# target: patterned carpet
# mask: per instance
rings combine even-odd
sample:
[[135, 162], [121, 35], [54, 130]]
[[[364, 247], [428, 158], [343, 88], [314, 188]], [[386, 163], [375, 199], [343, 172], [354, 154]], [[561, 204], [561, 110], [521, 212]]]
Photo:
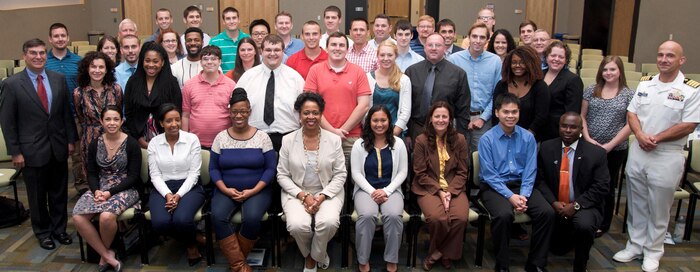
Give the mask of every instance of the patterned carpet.
[[[66, 246], [60, 245], [56, 250], [48, 251], [40, 248], [32, 233], [30, 223], [27, 219], [22, 225], [0, 229], [0, 271], [96, 271], [98, 265], [81, 261], [76, 232], [71, 220], [68, 224], [68, 233], [74, 237], [74, 244]], [[217, 263], [208, 268], [205, 261], [194, 267], [189, 267], [184, 253], [185, 249], [183, 245], [171, 239], [160, 238], [160, 243], [150, 249], [149, 253], [150, 265], [142, 266], [138, 253], [129, 254], [124, 261], [124, 271], [226, 271], [225, 259], [218, 248], [215, 249]], [[640, 271], [641, 261], [623, 264], [612, 261], [611, 256], [623, 247], [627, 236], [621, 233], [622, 211], [613, 220], [613, 225], [609, 233], [596, 240], [589, 263], [589, 271]], [[700, 271], [700, 220], [695, 219], [691, 241], [675, 245], [666, 245], [665, 255], [661, 262], [660, 271]], [[463, 259], [454, 263], [454, 271], [491, 271], [494, 265], [493, 248], [487, 226], [486, 234], [486, 249], [482, 268], [474, 267], [474, 261], [477, 233], [475, 227], [469, 226]], [[303, 261], [292, 238], [287, 237], [282, 249], [282, 268], [256, 268], [256, 271], [302, 271]], [[511, 241], [511, 262], [513, 271], [521, 271], [526, 260], [529, 241]], [[326, 271], [353, 271], [356, 267], [354, 258], [349, 269], [340, 269], [340, 243], [334, 239], [329, 245], [329, 253], [331, 257], [331, 268]], [[571, 271], [573, 252], [564, 256], [554, 256], [550, 254], [548, 270], [553, 271]], [[381, 235], [376, 235], [371, 262], [374, 270], [381, 270], [384, 265], [382, 259], [383, 245]], [[426, 253], [428, 242], [428, 234], [423, 230], [419, 238], [418, 253], [418, 265]], [[400, 253], [400, 271], [420, 271], [420, 267], [411, 269], [406, 266], [406, 255], [407, 245], [405, 241]], [[271, 228], [264, 226], [263, 237], [257, 246], [271, 247]], [[73, 188], [69, 188], [69, 212], [77, 199], [76, 192]], [[19, 181], [19, 190], [20, 200], [26, 204], [26, 195], [24, 183]], [[0, 195], [12, 197], [11, 187], [1, 188]], [[265, 266], [270, 263], [270, 247], [265, 258]], [[682, 204], [682, 215], [686, 212], [687, 201]], [[446, 271], [437, 264], [434, 271]], [[669, 228], [672, 232], [674, 223]], [[206, 253], [202, 247], [201, 252]]]

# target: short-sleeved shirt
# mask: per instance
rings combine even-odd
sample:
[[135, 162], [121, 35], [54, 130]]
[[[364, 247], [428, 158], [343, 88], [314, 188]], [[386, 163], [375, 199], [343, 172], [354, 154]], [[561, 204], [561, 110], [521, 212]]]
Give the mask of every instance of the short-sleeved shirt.
[[250, 35], [245, 33], [239, 29], [238, 32], [238, 36], [236, 40], [233, 40], [228, 36], [226, 31], [222, 32], [216, 36], [212, 38], [209, 44], [217, 46], [221, 49], [222, 53], [222, 59], [221, 68], [224, 74], [225, 73], [234, 68], [238, 45], [240, 40], [246, 37], [250, 37]]
[[[686, 78], [680, 71], [677, 76], [672, 82], [664, 83], [659, 80], [658, 75], [651, 77], [643, 77], [638, 86], [637, 90], [628, 107], [628, 111], [636, 114], [640, 121], [642, 131], [647, 134], [651, 135], [655, 135], [677, 124], [686, 122], [691, 123], [700, 123], [700, 83]], [[674, 141], [659, 143], [658, 148], [664, 146], [671, 149], [681, 149], [686, 142], [687, 137], [683, 137]]]
[[359, 66], [363, 69], [365, 73], [372, 72], [378, 68], [377, 57], [377, 53], [376, 49], [372, 47], [369, 43], [366, 43], [364, 47], [358, 51], [354, 47], [350, 47], [346, 55], [346, 59], [350, 62]]
[[295, 38], [290, 39], [290, 43], [286, 45], [284, 49], [284, 53], [286, 56], [290, 56], [304, 49], [304, 44], [302, 40]]
[[219, 77], [215, 83], [211, 84], [206, 81], [202, 73], [193, 78], [185, 84], [182, 90], [183, 103], [182, 104], [182, 111], [190, 113], [189, 122], [189, 131], [198, 136], [203, 147], [210, 147], [215, 138], [218, 133], [230, 127], [231, 123], [229, 116], [229, 112], [228, 105], [231, 94], [236, 85], [231, 79], [219, 72]]
[[59, 59], [53, 55], [53, 50], [49, 50], [47, 57], [45, 69], [60, 73], [64, 75], [65, 77], [68, 89], [71, 93], [77, 86], [77, 82], [78, 64], [81, 59], [79, 55], [73, 53], [67, 50], [66, 55], [61, 59]]
[[[583, 92], [583, 99], [588, 101], [588, 110], [586, 118], [589, 136], [602, 145], [611, 141], [627, 123], [627, 108], [635, 92], [625, 86], [615, 97], [608, 99], [593, 96], [594, 89], [596, 85], [592, 85]], [[627, 149], [627, 141], [624, 141], [613, 149], [615, 150], [623, 150]]]
[[323, 49], [321, 49], [321, 53], [314, 59], [310, 59], [306, 54], [304, 50], [300, 50], [300, 51], [290, 56], [285, 63], [288, 66], [295, 70], [305, 79], [311, 67], [316, 64], [324, 62], [327, 60], [328, 56], [327, 52]]
[[[311, 67], [305, 83], [304, 90], [316, 92], [320, 94], [324, 99], [326, 103], [324, 113], [326, 120], [335, 128], [341, 127], [348, 119], [357, 105], [357, 97], [365, 95], [371, 95], [371, 90], [365, 72], [357, 65], [347, 62], [345, 66], [341, 71], [337, 72], [326, 62]], [[349, 131], [348, 137], [359, 137], [361, 133], [361, 128], [359, 124]]]

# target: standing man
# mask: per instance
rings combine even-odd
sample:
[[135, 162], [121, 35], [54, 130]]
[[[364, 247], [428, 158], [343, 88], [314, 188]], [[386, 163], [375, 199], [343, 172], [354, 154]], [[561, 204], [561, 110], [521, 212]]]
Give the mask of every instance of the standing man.
[[166, 30], [171, 28], [173, 21], [170, 10], [166, 8], [161, 8], [156, 11], [155, 20], [157, 27], [153, 34], [146, 39], [144, 42], [155, 41], [162, 31]]
[[221, 60], [222, 53], [218, 47], [210, 45], [202, 48], [201, 59], [202, 72], [186, 82], [182, 90], [182, 109], [183, 113], [182, 118], [182, 129], [197, 135], [203, 148], [209, 149], [218, 133], [230, 127], [231, 121], [228, 107], [228, 103], [233, 90], [236, 86], [235, 82], [231, 79], [223, 75], [219, 67]]
[[670, 216], [674, 193], [682, 176], [684, 165], [683, 147], [687, 137], [700, 122], [700, 83], [685, 77], [680, 69], [686, 60], [682, 46], [674, 41], [666, 41], [659, 46], [657, 56], [658, 75], [644, 77], [637, 88], [637, 92], [628, 106], [627, 121], [637, 140], [630, 144], [627, 165], [625, 170], [628, 179], [627, 188], [629, 215], [627, 221], [629, 236], [626, 247], [614, 255], [613, 260], [620, 262], [628, 262], [643, 257], [642, 271], [657, 271], [660, 260], [664, 252], [664, 237]]
[[305, 82], [304, 90], [318, 93], [324, 98], [326, 105], [324, 114], [321, 120], [321, 127], [341, 137], [342, 141], [342, 146], [346, 160], [346, 166], [349, 166], [351, 149], [354, 143], [361, 135], [361, 129], [360, 122], [368, 110], [371, 92], [365, 72], [358, 66], [348, 61], [346, 57], [348, 49], [347, 38], [342, 32], [335, 32], [330, 35], [327, 46], [329, 55], [326, 63], [316, 65], [311, 68]]
[[319, 24], [315, 21], [312, 20], [305, 23], [302, 28], [302, 38], [304, 42], [304, 49], [294, 54], [287, 59], [286, 65], [295, 70], [305, 79], [311, 67], [315, 64], [325, 62], [328, 58], [327, 52], [320, 47], [319, 43], [321, 28]]
[[350, 32], [351, 32], [351, 37], [354, 42], [347, 54], [346, 58], [350, 62], [359, 66], [367, 73], [371, 72], [377, 69], [378, 65], [377, 60], [377, 51], [367, 42], [368, 28], [368, 22], [362, 18], [356, 18], [352, 20]]
[[422, 133], [426, 118], [431, 105], [437, 101], [445, 101], [451, 106], [455, 115], [457, 131], [466, 136], [469, 119], [470, 91], [465, 71], [445, 59], [444, 48], [444, 39], [437, 33], [432, 33], [426, 39], [426, 59], [409, 67], [406, 71], [406, 75], [411, 79], [412, 91], [412, 103], [411, 118], [408, 125], [408, 141], [410, 147], [411, 140]]
[[489, 39], [489, 35], [486, 24], [481, 23], [477, 23], [472, 25], [469, 31], [469, 37], [470, 45], [467, 50], [462, 51], [449, 56], [448, 60], [461, 68], [466, 72], [471, 96], [471, 102], [469, 111], [470, 121], [467, 129], [468, 133], [466, 138], [471, 151], [476, 151], [479, 139], [483, 134], [491, 128], [492, 107], [493, 95], [493, 91], [496, 85], [501, 79], [501, 62], [500, 57], [485, 50]]
[[[196, 6], [193, 5], [186, 8], [183, 13], [184, 19], [183, 17], [183, 22], [187, 28], [195, 27], [196, 28], [202, 29], [201, 24], [202, 23], [201, 10]], [[202, 44], [207, 46], [210, 42], [210, 36], [206, 33], [203, 32], [203, 40]], [[184, 33], [180, 38], [181, 42], [184, 51], [187, 52], [187, 47]]]
[[273, 34], [266, 37], [263, 42], [262, 64], [251, 68], [242, 75], [237, 84], [236, 88], [243, 88], [247, 91], [252, 111], [249, 117], [249, 124], [263, 131], [269, 135], [275, 151], [279, 152], [283, 136], [295, 130], [300, 128], [298, 113], [294, 110], [294, 104], [298, 95], [303, 92], [304, 80], [296, 71], [283, 63], [283, 49], [284, 43], [281, 37]]
[[534, 33], [530, 46], [536, 51], [539, 57], [541, 62], [541, 66], [542, 70], [548, 69], [548, 66], [546, 60], [545, 52], [551, 41], [551, 37], [547, 31], [542, 29], [537, 29]]
[[64, 75], [44, 69], [47, 58], [45, 43], [37, 38], [23, 43], [23, 57], [27, 65], [25, 69], [4, 81], [4, 90], [1, 94], [0, 121], [8, 153], [12, 158], [13, 165], [18, 169], [22, 169], [31, 213], [32, 229], [42, 248], [49, 250], [55, 249], [54, 239], [65, 245], [72, 244], [72, 237], [66, 233], [67, 210], [68, 157], [74, 150], [74, 144], [78, 139], [75, 123], [69, 107], [70, 96]]
[[455, 23], [451, 20], [446, 18], [439, 21], [436, 26], [439, 34], [445, 39], [445, 44], [446, 48], [445, 52], [447, 58], [452, 54], [464, 50], [463, 48], [454, 44], [456, 35], [456, 30]]
[[494, 105], [499, 123], [484, 134], [481, 138], [478, 146], [480, 169], [479, 177], [482, 181], [479, 196], [491, 217], [491, 232], [495, 250], [496, 262], [495, 271], [509, 271], [509, 249], [510, 235], [513, 222], [516, 213], [525, 213], [532, 218], [532, 230], [533, 236], [525, 269], [528, 272], [546, 271], [547, 260], [552, 230], [552, 225], [555, 215], [554, 211], [538, 189], [534, 188], [537, 171], [537, 144], [532, 133], [516, 125], [519, 118], [519, 99], [515, 94], [506, 93], [496, 98]]
[[[326, 49], [327, 41], [330, 34], [336, 32], [343, 32], [339, 30], [340, 22], [342, 18], [342, 13], [339, 7], [332, 5], [327, 7], [324, 11], [324, 24], [326, 28], [326, 32], [321, 36], [320, 45], [323, 49]], [[352, 40], [348, 40], [348, 47], [352, 46], [353, 44]]]
[[424, 57], [413, 51], [410, 46], [413, 36], [411, 23], [407, 20], [398, 20], [394, 28], [394, 36], [397, 43], [398, 53], [396, 60], [396, 62], [402, 72], [405, 72], [408, 67], [425, 59]]
[[240, 39], [250, 36], [239, 29], [239, 23], [240, 19], [238, 10], [232, 7], [226, 7], [222, 13], [222, 19], [224, 23], [225, 30], [213, 38], [211, 40], [210, 45], [214, 45], [220, 48], [222, 52], [221, 67], [224, 73], [225, 73], [234, 68], [238, 45]]
[[607, 157], [605, 149], [585, 141], [579, 141], [582, 129], [582, 118], [578, 113], [568, 112], [560, 117], [559, 132], [560, 137], [543, 142], [538, 154], [537, 165], [537, 180], [538, 188], [556, 214], [550, 249], [555, 255], [564, 255], [574, 247], [575, 253], [573, 272], [585, 272], [590, 250], [594, 242], [596, 232], [603, 220], [603, 204], [609, 192], [610, 176], [607, 165]]
[[529, 20], [525, 20], [519, 25], [520, 40], [522, 44], [527, 46], [531, 46], [535, 30], [538, 29], [536, 24], [533, 21]]
[[[484, 7], [485, 8], [480, 9], [477, 15], [477, 17], [475, 23], [484, 23], [487, 27], [489, 35], [489, 38], [493, 34], [495, 26], [496, 20], [494, 11], [492, 9]], [[461, 47], [465, 48], [469, 47], [469, 39], [467, 36], [462, 42]]]
[[127, 35], [120, 38], [120, 49], [122, 57], [124, 61], [118, 65], [115, 69], [115, 75], [117, 83], [119, 84], [123, 92], [126, 88], [127, 81], [134, 73], [138, 65], [138, 60], [140, 49], [140, 43], [138, 37], [134, 35]]
[[427, 37], [431, 35], [431, 34], [435, 32], [435, 22], [434, 18], [428, 15], [419, 16], [417, 29], [418, 37], [411, 41], [411, 49], [415, 52], [424, 57], [426, 56], [424, 51], [424, 47], [427, 41]]
[[171, 65], [171, 70], [173, 74], [177, 79], [181, 89], [187, 81], [196, 76], [201, 72], [203, 68], [200, 64], [202, 45], [203, 47], [203, 33], [201, 29], [194, 27], [190, 27], [184, 32], [187, 56], [179, 60], [175, 63]]
[[284, 55], [289, 56], [303, 49], [304, 45], [300, 39], [294, 38], [290, 35], [293, 28], [292, 15], [286, 11], [282, 11], [276, 15], [275, 20], [275, 29], [277, 33], [282, 39], [284, 42]]
[[270, 27], [267, 21], [263, 19], [257, 19], [252, 21], [249, 27], [249, 30], [251, 37], [255, 43], [257, 51], [258, 51], [258, 55], [262, 55], [262, 42], [264, 38], [270, 34]]
[[136, 35], [138, 35], [137, 28], [137, 27], [134, 21], [128, 18], [126, 18], [122, 20], [118, 26], [118, 33], [117, 38], [120, 39], [125, 36], [130, 35], [138, 36]]
[[390, 36], [392, 32], [392, 27], [390, 23], [390, 18], [385, 14], [379, 14], [374, 17], [373, 27], [374, 39], [370, 40], [369, 43], [374, 49], [377, 49], [380, 43], [387, 39], [395, 43], [397, 42]]

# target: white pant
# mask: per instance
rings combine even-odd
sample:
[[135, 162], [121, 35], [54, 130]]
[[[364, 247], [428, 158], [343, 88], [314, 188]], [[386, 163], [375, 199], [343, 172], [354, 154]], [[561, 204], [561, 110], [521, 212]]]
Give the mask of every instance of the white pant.
[[[334, 197], [326, 200], [321, 204], [318, 212], [313, 216], [307, 213], [304, 208], [302, 202], [295, 199], [291, 199], [283, 204], [283, 209], [286, 215], [287, 229], [295, 239], [301, 253], [305, 257], [310, 254], [313, 259], [319, 262], [325, 261], [327, 254], [326, 250], [328, 242], [335, 234], [339, 226], [339, 222], [340, 212], [343, 206], [343, 200], [342, 195], [339, 197]], [[315, 225], [313, 229], [311, 228], [312, 216], [315, 221]]]
[[650, 258], [658, 260], [663, 256], [664, 248], [663, 241], [670, 217], [670, 210], [673, 204], [675, 191], [682, 177], [684, 162], [684, 158], [681, 150], [667, 148], [662, 144], [650, 152], [643, 151], [636, 142], [632, 142], [629, 148], [629, 154], [626, 169], [627, 181], [627, 201], [629, 211], [627, 221], [629, 236], [626, 249], [635, 254], [643, 254], [645, 258]]

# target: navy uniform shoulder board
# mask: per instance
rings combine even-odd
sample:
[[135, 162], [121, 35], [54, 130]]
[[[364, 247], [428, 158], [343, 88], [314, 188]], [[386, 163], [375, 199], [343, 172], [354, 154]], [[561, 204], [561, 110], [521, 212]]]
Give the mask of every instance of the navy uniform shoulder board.
[[697, 88], [700, 87], [700, 82], [694, 80], [689, 78], [685, 78], [683, 83], [693, 88]]
[[654, 75], [647, 75], [649, 76], [644, 76], [640, 78], [640, 82], [643, 81], [648, 81], [652, 80], [653, 76]]

